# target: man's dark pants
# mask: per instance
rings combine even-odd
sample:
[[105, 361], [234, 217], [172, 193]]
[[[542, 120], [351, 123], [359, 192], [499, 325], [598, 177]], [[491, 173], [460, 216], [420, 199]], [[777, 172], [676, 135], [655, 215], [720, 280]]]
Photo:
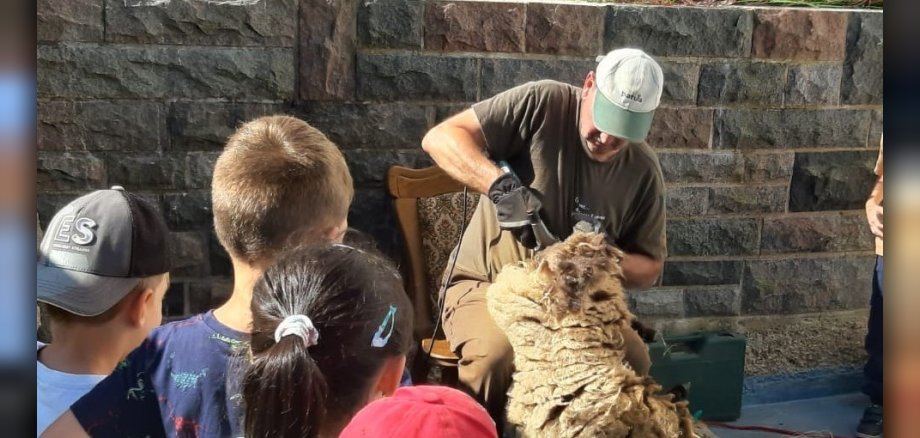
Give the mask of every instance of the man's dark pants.
[[868, 354], [868, 359], [864, 367], [865, 382], [863, 388], [863, 392], [868, 395], [873, 404], [882, 405], [883, 347], [883, 256], [877, 256], [872, 285], [872, 293], [870, 301], [870, 312], [868, 324], [868, 330], [865, 340], [865, 347]]

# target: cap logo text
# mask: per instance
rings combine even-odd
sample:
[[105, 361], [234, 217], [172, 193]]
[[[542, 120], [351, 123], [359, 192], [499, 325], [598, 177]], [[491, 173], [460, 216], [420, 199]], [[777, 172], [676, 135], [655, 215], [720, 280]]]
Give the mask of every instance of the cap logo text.
[[621, 91], [621, 97], [638, 102], [638, 103], [642, 103], [643, 101], [641, 94], [635, 93], [627, 93], [623, 91]]
[[92, 243], [96, 237], [93, 229], [97, 227], [97, 223], [92, 219], [84, 217], [78, 218], [74, 215], [69, 215], [62, 218], [60, 225], [54, 239], [55, 241], [65, 243], [72, 243], [80, 245], [88, 245]]

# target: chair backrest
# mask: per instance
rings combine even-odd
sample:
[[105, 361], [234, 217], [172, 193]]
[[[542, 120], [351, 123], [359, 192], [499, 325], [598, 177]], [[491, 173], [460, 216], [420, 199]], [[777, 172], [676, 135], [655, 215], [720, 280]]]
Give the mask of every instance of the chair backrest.
[[389, 193], [393, 197], [396, 217], [403, 236], [406, 262], [402, 266], [407, 291], [413, 304], [415, 313], [415, 335], [418, 340], [431, 336], [434, 323], [440, 315], [436, 315], [438, 293], [444, 269], [462, 231], [460, 222], [468, 223], [480, 196], [471, 190], [466, 194], [466, 217], [463, 216], [464, 208], [463, 185], [449, 176], [438, 166], [416, 169], [393, 165], [388, 172], [387, 185]]

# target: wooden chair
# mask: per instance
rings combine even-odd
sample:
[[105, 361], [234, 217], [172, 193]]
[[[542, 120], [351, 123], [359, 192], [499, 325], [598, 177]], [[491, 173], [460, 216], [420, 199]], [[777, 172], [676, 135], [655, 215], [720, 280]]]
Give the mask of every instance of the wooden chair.
[[[459, 358], [452, 352], [446, 339], [431, 337], [438, 315], [438, 294], [443, 273], [461, 230], [464, 197], [462, 184], [453, 179], [437, 166], [415, 169], [399, 166], [391, 166], [388, 171], [387, 186], [390, 194], [394, 199], [396, 217], [404, 238], [405, 261], [402, 265], [407, 291], [414, 306], [415, 318], [414, 335], [420, 346], [411, 368], [414, 381], [421, 383], [428, 382], [430, 371], [434, 368], [441, 371], [440, 382], [449, 386], [455, 386], [457, 382], [457, 365]], [[468, 223], [478, 201], [478, 195], [470, 190], [466, 196], [466, 218], [463, 223]], [[432, 353], [429, 360], [427, 353], [430, 348]]]

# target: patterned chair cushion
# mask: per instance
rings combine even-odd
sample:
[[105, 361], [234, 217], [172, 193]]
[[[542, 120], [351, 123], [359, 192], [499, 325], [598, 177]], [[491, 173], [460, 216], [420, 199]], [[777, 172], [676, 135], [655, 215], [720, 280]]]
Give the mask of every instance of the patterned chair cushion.
[[[419, 230], [422, 242], [422, 251], [425, 263], [429, 294], [433, 309], [437, 308], [438, 293], [442, 277], [451, 253], [457, 242], [461, 224], [459, 220], [463, 214], [463, 202], [464, 196], [463, 192], [445, 194], [427, 198], [419, 198], [417, 202], [419, 221]], [[479, 200], [479, 195], [470, 193], [466, 195], [467, 201], [465, 223], [468, 224]], [[436, 320], [436, 315], [432, 315], [432, 321]]]

